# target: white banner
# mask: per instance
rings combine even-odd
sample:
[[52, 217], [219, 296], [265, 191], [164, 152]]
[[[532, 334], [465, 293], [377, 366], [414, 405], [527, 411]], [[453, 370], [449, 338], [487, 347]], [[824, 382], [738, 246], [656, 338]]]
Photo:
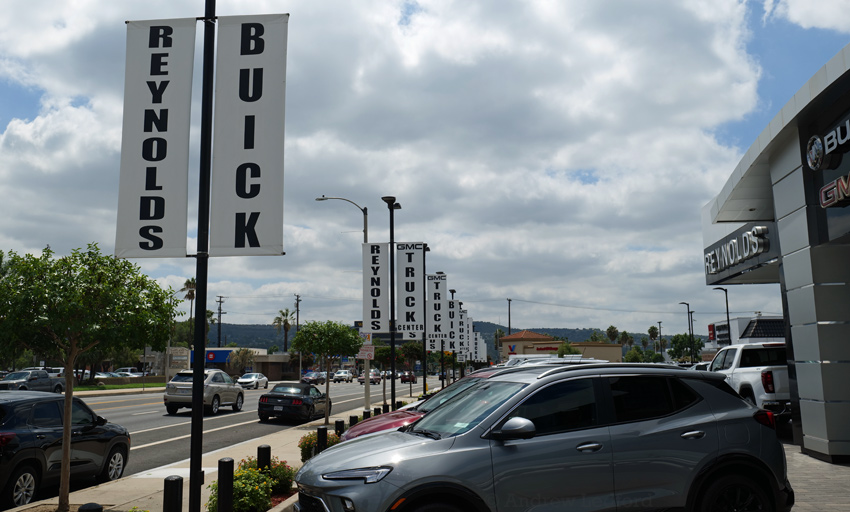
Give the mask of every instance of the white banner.
[[124, 101], [115, 255], [122, 258], [141, 257], [186, 257], [187, 233], [189, 138], [191, 95], [196, 20], [192, 18], [180, 19], [136, 21], [127, 22], [127, 40], [125, 70]]
[[216, 75], [214, 140], [210, 219], [210, 256], [283, 255], [283, 182], [285, 93], [288, 14], [219, 17]]
[[397, 274], [396, 278], [397, 290], [396, 294], [397, 302], [397, 332], [401, 334], [403, 341], [417, 341], [421, 339], [425, 326], [425, 301], [426, 295], [424, 266], [425, 268], [425, 243], [401, 243], [397, 242], [395, 263]]
[[439, 351], [448, 344], [448, 330], [444, 328], [444, 324], [448, 319], [447, 311], [448, 307], [448, 297], [449, 293], [446, 278], [447, 276], [443, 274], [437, 274], [433, 275], [426, 275], [428, 290], [428, 303], [426, 304], [427, 316], [427, 337], [426, 350], [433, 352]]
[[444, 328], [448, 334], [447, 342], [444, 350], [458, 352], [459, 350], [459, 338], [461, 331], [461, 326], [459, 312], [459, 301], [454, 300], [447, 301], [448, 308], [447, 313], [444, 317]]
[[389, 302], [389, 243], [368, 243], [363, 245], [363, 325], [362, 332], [379, 333], [389, 333], [389, 317], [390, 313]]
[[468, 354], [469, 345], [468, 340], [468, 332], [467, 311], [465, 310], [459, 309], [459, 318], [458, 341], [458, 351], [464, 354]]

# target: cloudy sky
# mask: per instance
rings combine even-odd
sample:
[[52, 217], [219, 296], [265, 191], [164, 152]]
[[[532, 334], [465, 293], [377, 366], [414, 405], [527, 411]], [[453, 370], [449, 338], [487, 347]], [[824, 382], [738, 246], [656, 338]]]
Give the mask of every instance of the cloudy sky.
[[[217, 15], [290, 13], [287, 60], [284, 219], [285, 256], [211, 259], [208, 310], [223, 295], [227, 323], [270, 323], [279, 309], [294, 308], [295, 294], [301, 295], [300, 321], [333, 319], [348, 322], [360, 319], [362, 213], [343, 201], [315, 202], [321, 195], [345, 197], [368, 209], [370, 242], [388, 241], [389, 214], [380, 196], [394, 195], [403, 208], [395, 214], [395, 240], [429, 243], [428, 272], [443, 271], [474, 319], [507, 324], [510, 297], [512, 328], [616, 326], [637, 334], [662, 321], [662, 334], [687, 331], [686, 300], [695, 312], [695, 332], [707, 333], [706, 324], [725, 317], [723, 294], [704, 284], [700, 208], [716, 195], [747, 148], [793, 94], [850, 40], [850, 12], [841, 0], [561, 0], [510, 2], [436, 1], [217, 1]], [[0, 24], [0, 250], [37, 253], [48, 245], [60, 255], [95, 241], [107, 255], [114, 252], [127, 21], [202, 16], [204, 0], [31, 0], [5, 2]], [[731, 315], [781, 314], [778, 285], [729, 287]], [[197, 48], [190, 176], [188, 253], [195, 253], [200, 92], [200, 39]], [[134, 259], [145, 273], [178, 290], [195, 272], [195, 259]]]

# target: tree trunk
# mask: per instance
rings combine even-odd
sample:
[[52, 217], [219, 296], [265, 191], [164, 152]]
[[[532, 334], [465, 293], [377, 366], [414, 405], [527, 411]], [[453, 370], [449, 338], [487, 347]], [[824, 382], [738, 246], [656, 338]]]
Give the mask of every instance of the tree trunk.
[[64, 364], [65, 382], [64, 416], [63, 427], [62, 458], [61, 462], [59, 495], [57, 512], [69, 512], [70, 508], [69, 498], [70, 488], [71, 438], [72, 440], [71, 426], [74, 377], [73, 369], [78, 353], [77, 341], [72, 338], [69, 342], [69, 347]]

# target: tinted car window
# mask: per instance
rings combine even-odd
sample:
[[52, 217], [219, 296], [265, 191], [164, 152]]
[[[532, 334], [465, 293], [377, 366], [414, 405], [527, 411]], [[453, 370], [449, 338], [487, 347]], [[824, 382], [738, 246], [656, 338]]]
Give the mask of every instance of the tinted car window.
[[95, 422], [91, 411], [75, 400], [72, 403], [72, 425], [89, 425]]
[[597, 412], [593, 381], [589, 379], [580, 379], [556, 383], [539, 391], [530, 397], [512, 412], [509, 417], [522, 417], [530, 420], [534, 423], [538, 436], [548, 434], [589, 427], [597, 424]]
[[39, 402], [35, 403], [32, 409], [30, 424], [36, 427], [61, 427], [62, 425], [60, 411], [58, 402], [52, 401], [47, 402]]
[[637, 421], [666, 416], [684, 408], [699, 399], [697, 395], [678, 380], [664, 377], [643, 376], [612, 377], [606, 379], [609, 384], [613, 401], [616, 422], [626, 422]]
[[221, 373], [214, 373], [213, 375], [212, 382], [218, 383], [222, 383], [225, 382], [223, 377]]
[[721, 364], [720, 369], [730, 369], [734, 363], [735, 357], [736, 357], [737, 349], [730, 349], [726, 351], [725, 358], [722, 365]]
[[178, 373], [172, 378], [172, 382], [192, 382], [193, 380], [193, 374], [187, 373]]
[[787, 364], [786, 351], [785, 347], [777, 347], [773, 348], [743, 349], [740, 367], [754, 367], [761, 366], [782, 365]]

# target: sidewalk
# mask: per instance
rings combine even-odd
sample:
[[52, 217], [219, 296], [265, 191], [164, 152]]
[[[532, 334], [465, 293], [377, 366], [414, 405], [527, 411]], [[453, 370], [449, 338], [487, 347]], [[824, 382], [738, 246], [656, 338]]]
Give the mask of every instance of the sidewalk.
[[[108, 512], [126, 512], [136, 506], [140, 511], [162, 512], [164, 479], [174, 474], [184, 478], [182, 511], [189, 511], [189, 471], [190, 461], [187, 459], [170, 465], [71, 493], [70, 500], [72, 507], [88, 503], [98, 503]], [[850, 493], [850, 464], [830, 464], [801, 453], [800, 448], [792, 444], [785, 444], [789, 478], [796, 495], [795, 512], [837, 512], [847, 510], [846, 500]], [[208, 485], [218, 479], [217, 470], [219, 458], [231, 457], [236, 463], [249, 456], [257, 457], [257, 446], [267, 445], [271, 446], [271, 455], [285, 461], [294, 467], [301, 467], [300, 452], [297, 444], [301, 437], [324, 424], [324, 420], [317, 420], [297, 427], [287, 428], [277, 433], [205, 454], [202, 459], [202, 467], [205, 474], [202, 492], [202, 510], [206, 510], [205, 505], [209, 497]], [[53, 498], [11, 510], [18, 512], [45, 512], [51, 509], [44, 506], [58, 504], [58, 498]], [[349, 416], [362, 413], [359, 408], [331, 415], [328, 431], [333, 431], [335, 420], [341, 419], [348, 423]], [[272, 509], [275, 512], [290, 512], [297, 499], [296, 495]], [[399, 400], [414, 400], [403, 396]]]

